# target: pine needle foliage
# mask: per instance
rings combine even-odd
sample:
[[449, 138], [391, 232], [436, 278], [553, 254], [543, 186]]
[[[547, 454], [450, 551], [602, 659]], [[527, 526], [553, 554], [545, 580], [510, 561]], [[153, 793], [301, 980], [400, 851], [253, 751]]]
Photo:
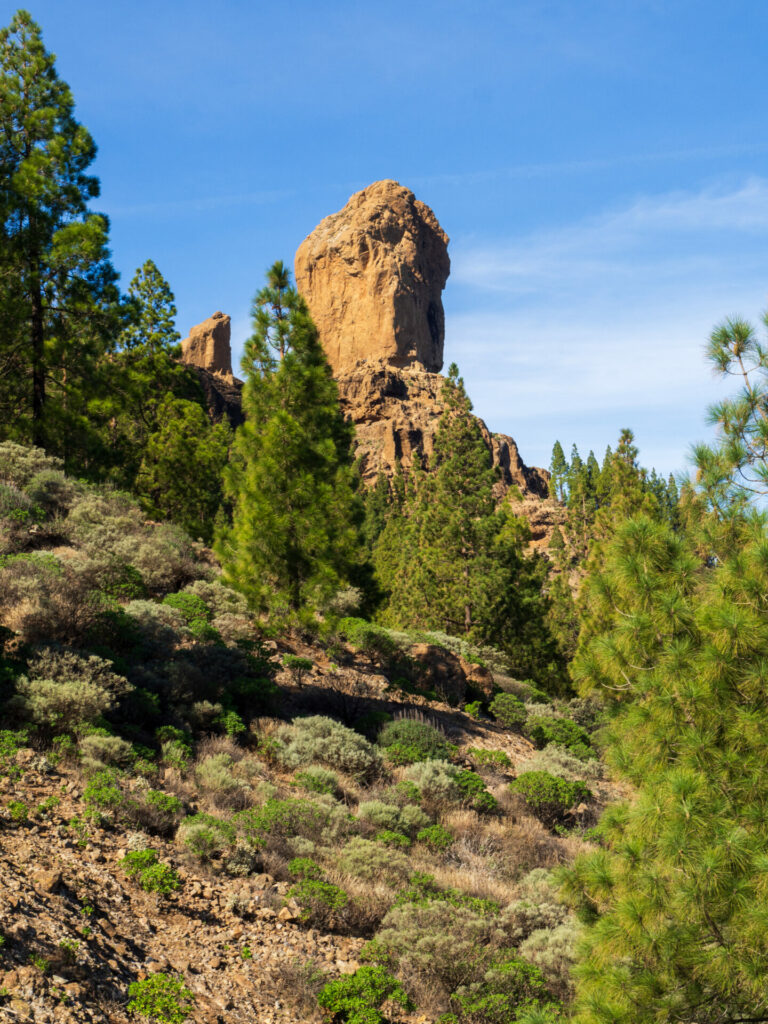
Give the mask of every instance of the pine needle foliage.
[[304, 300], [289, 284], [285, 266], [278, 261], [268, 272], [267, 285], [254, 299], [254, 333], [247, 343], [242, 365], [246, 380], [242, 401], [246, 421], [236, 434], [231, 462], [225, 474], [225, 492], [233, 506], [233, 527], [220, 530], [217, 546], [227, 581], [246, 596], [253, 608], [263, 611], [295, 613], [304, 608], [319, 610], [340, 587], [358, 581], [364, 557], [360, 529], [363, 513], [352, 456], [353, 429], [340, 412], [337, 387]]
[[647, 1024], [664, 1020], [712, 1024], [768, 1018], [768, 777], [765, 772], [768, 747], [768, 542], [761, 518], [743, 527], [743, 548], [711, 567], [698, 557], [691, 541], [643, 515], [622, 525], [604, 554], [604, 565], [587, 583], [587, 601], [598, 628], [578, 653], [573, 671], [583, 690], [596, 688], [621, 707], [609, 731], [608, 756], [616, 770], [639, 789], [636, 801], [610, 809], [600, 826], [606, 848], [579, 860], [566, 875], [570, 897], [591, 925], [586, 934], [578, 980], [575, 1020], [581, 1024]]

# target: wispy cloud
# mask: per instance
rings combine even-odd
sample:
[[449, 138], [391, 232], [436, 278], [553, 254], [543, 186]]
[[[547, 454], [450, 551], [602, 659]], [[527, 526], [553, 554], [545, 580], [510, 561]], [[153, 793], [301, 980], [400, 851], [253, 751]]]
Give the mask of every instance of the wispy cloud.
[[755, 319], [765, 304], [768, 274], [768, 181], [755, 177], [732, 188], [712, 187], [693, 192], [644, 197], [595, 217], [514, 240], [481, 245], [454, 244], [452, 282], [461, 285], [460, 309], [448, 310], [447, 356], [460, 362], [477, 409], [493, 429], [514, 433], [526, 458], [546, 462], [555, 436], [599, 449], [614, 440], [619, 427], [631, 424], [644, 444], [644, 458], [666, 470], [684, 467], [689, 443], [702, 434], [704, 408], [720, 391], [703, 359], [702, 349], [713, 324], [735, 311]]

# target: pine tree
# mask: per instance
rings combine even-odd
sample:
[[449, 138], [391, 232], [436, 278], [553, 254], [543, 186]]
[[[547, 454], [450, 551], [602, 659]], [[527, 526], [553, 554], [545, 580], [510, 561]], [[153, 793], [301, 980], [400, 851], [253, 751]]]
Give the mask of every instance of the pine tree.
[[496, 476], [488, 449], [455, 364], [450, 369], [442, 394], [444, 410], [434, 440], [433, 452], [426, 470], [413, 466], [402, 510], [392, 513], [376, 545], [375, 562], [378, 575], [390, 598], [382, 617], [386, 623], [404, 628], [435, 629], [489, 643], [507, 651], [522, 677], [538, 678], [549, 689], [561, 686], [563, 665], [546, 622], [548, 603], [542, 591], [546, 567], [544, 559], [524, 555], [531, 533], [526, 523], [505, 509], [497, 509], [494, 493]]
[[107, 247], [107, 218], [88, 211], [88, 202], [100, 194], [98, 180], [86, 173], [97, 151], [89, 132], [74, 118], [74, 103], [68, 86], [57, 77], [54, 56], [45, 50], [40, 30], [27, 12], [19, 10], [0, 35], [0, 323], [0, 400], [4, 433], [63, 454], [70, 466], [87, 464], [90, 441], [87, 401], [98, 362], [120, 330], [119, 294]]
[[246, 379], [242, 402], [247, 422], [237, 431], [231, 463], [225, 474], [225, 491], [233, 506], [233, 525], [220, 531], [217, 546], [226, 579], [248, 598], [254, 608], [271, 612], [321, 609], [337, 589], [349, 583], [358, 584], [364, 567], [364, 547], [360, 532], [362, 511], [352, 453], [353, 430], [340, 411], [337, 388], [304, 300], [290, 287], [284, 266], [277, 262], [268, 273], [268, 284], [254, 299], [254, 333], [247, 343], [242, 365]]
[[140, 349], [145, 356], [161, 351], [176, 355], [175, 348], [181, 337], [175, 326], [176, 308], [174, 295], [168, 283], [151, 258], [138, 268], [129, 286], [128, 295], [131, 305], [131, 320], [121, 335], [121, 347], [126, 350]]
[[605, 623], [601, 632], [579, 652], [573, 672], [583, 691], [596, 687], [621, 708], [610, 729], [608, 755], [614, 769], [639, 790], [635, 801], [610, 809], [599, 826], [604, 848], [578, 861], [567, 877], [568, 892], [587, 922], [583, 960], [579, 967], [575, 1020], [580, 1024], [651, 1024], [664, 1019], [708, 1024], [765, 1019], [768, 1015], [768, 890], [765, 873], [768, 844], [768, 704], [764, 679], [768, 653], [768, 567], [764, 522], [743, 525], [743, 548], [712, 568], [700, 560], [691, 541], [643, 515], [620, 526], [607, 550], [603, 568], [587, 584], [594, 617]]
[[[748, 503], [768, 477], [761, 393], [765, 352], [755, 347], [747, 324], [731, 322], [713, 334], [710, 353], [722, 370], [738, 367], [746, 379], [741, 396], [716, 408], [720, 431], [719, 444], [697, 449], [699, 491], [686, 482], [674, 509], [676, 523], [667, 515], [636, 515], [615, 528], [584, 588], [585, 623], [572, 672], [583, 693], [596, 688], [616, 710], [606, 735], [608, 758], [616, 772], [636, 789], [635, 800], [609, 809], [599, 827], [603, 849], [580, 859], [565, 875], [567, 892], [587, 924], [577, 976], [576, 1024], [656, 1024], [659, 1020], [716, 1024], [768, 1021], [768, 775], [768, 701], [766, 683], [768, 656], [768, 516]], [[674, 480], [668, 485], [670, 506], [678, 496]], [[624, 472], [628, 471], [630, 446], [625, 444]]]
[[554, 444], [550, 464], [550, 493], [556, 497], [563, 503], [566, 498], [566, 490], [569, 471], [569, 465], [565, 458], [563, 450], [558, 439]]
[[184, 528], [191, 536], [209, 542], [213, 539], [214, 525], [222, 500], [222, 475], [225, 468], [232, 439], [232, 431], [227, 422], [212, 425], [206, 412], [197, 404], [166, 395], [160, 404], [157, 415], [158, 429], [149, 436], [134, 486], [148, 514], [154, 518], [169, 518]]
[[[130, 318], [118, 341], [118, 350], [100, 367], [101, 389], [88, 405], [92, 421], [100, 425], [101, 450], [93, 473], [127, 489], [137, 490], [148, 509], [160, 507], [145, 489], [149, 478], [146, 466], [139, 472], [151, 438], [165, 428], [188, 436], [192, 422], [201, 425], [194, 450], [202, 451], [209, 444], [217, 445], [215, 439], [202, 436], [212, 430], [200, 382], [191, 370], [179, 362], [179, 334], [175, 327], [176, 306], [171, 288], [153, 261], [147, 260], [136, 272], [129, 286], [127, 308]], [[189, 459], [185, 463], [190, 479], [195, 479], [196, 467]], [[157, 437], [147, 466], [157, 459]], [[182, 409], [181, 401], [194, 404], [198, 411]], [[179, 420], [175, 428], [167, 421], [168, 415]], [[201, 465], [200, 472], [205, 477], [206, 469]]]

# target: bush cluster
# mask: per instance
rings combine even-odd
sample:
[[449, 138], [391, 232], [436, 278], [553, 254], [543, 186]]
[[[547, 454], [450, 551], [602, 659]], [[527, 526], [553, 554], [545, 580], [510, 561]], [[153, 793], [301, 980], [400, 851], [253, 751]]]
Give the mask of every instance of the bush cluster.
[[386, 752], [387, 760], [396, 765], [406, 765], [429, 760], [447, 760], [456, 753], [457, 747], [447, 741], [441, 732], [426, 722], [410, 719], [400, 719], [384, 725], [379, 734], [378, 743]]
[[523, 772], [510, 785], [510, 789], [523, 797], [531, 810], [545, 825], [552, 826], [564, 820], [567, 812], [577, 803], [588, 799], [592, 796], [586, 785], [579, 781], [569, 781], [542, 771]]

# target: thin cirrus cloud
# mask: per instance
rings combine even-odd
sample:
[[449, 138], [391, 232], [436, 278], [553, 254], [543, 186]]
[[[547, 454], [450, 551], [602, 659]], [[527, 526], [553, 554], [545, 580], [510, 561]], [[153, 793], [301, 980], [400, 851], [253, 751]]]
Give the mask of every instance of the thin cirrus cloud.
[[768, 283], [768, 180], [755, 177], [730, 187], [712, 186], [699, 190], [642, 197], [591, 218], [506, 242], [481, 245], [458, 242], [453, 246], [452, 282], [462, 297], [458, 308], [448, 310], [447, 356], [459, 362], [478, 411], [495, 430], [514, 434], [527, 460], [546, 465], [554, 439], [601, 451], [626, 424], [635, 429], [644, 462], [666, 472], [684, 470], [691, 443], [705, 435], [705, 407], [724, 391], [703, 360], [703, 347], [713, 324], [735, 313], [754, 320], [765, 306]]

